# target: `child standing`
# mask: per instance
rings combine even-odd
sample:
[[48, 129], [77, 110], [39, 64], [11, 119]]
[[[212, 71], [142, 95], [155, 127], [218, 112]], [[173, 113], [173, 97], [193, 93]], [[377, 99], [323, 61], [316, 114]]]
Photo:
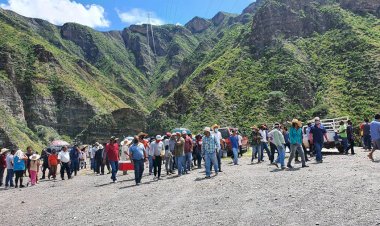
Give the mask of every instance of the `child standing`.
[[31, 181], [31, 185], [34, 186], [36, 184], [37, 180], [37, 174], [40, 164], [40, 155], [36, 154], [32, 154], [34, 155], [30, 156], [30, 172], [31, 178], [30, 176]]
[[48, 178], [50, 179], [51, 175], [55, 181], [56, 180], [56, 176], [58, 161], [58, 155], [56, 154], [56, 150], [52, 150], [52, 154], [50, 156], [49, 154], [48, 161], [49, 167], [50, 169]]

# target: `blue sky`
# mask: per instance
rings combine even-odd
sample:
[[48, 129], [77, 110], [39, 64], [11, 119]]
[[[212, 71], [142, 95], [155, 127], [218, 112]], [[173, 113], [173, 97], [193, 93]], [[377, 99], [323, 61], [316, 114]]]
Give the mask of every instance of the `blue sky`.
[[75, 22], [89, 26], [101, 31], [110, 30], [120, 30], [132, 24], [139, 24], [148, 22], [148, 13], [152, 24], [184, 24], [194, 17], [199, 16], [207, 18], [213, 17], [217, 12], [222, 11], [233, 13], [241, 13], [242, 10], [256, 0], [75, 0], [0, 0], [0, 7], [12, 10], [22, 15], [29, 17], [35, 17], [47, 20], [52, 23], [57, 25], [61, 25], [66, 22]]

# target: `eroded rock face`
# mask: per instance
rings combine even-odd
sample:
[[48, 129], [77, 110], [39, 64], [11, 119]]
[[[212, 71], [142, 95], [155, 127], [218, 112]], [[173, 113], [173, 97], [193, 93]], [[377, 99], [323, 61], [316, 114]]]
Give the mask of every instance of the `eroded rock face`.
[[252, 28], [252, 44], [259, 49], [269, 45], [275, 43], [277, 38], [282, 38], [286, 39], [289, 38], [306, 37], [311, 35], [315, 32], [318, 33], [322, 33], [339, 25], [339, 20], [332, 14], [324, 13], [318, 10], [318, 6], [324, 4], [324, 1], [302, 0], [304, 1], [292, 0], [285, 0], [281, 1], [277, 0], [278, 1], [269, 1], [264, 3], [254, 17], [254, 22]]
[[353, 12], [361, 14], [370, 13], [380, 18], [380, 1], [378, 0], [339, 0], [340, 3], [343, 8], [353, 11]]
[[21, 98], [15, 86], [12, 84], [8, 82], [0, 83], [0, 106], [8, 112], [13, 116], [22, 121], [25, 121], [24, 114], [23, 103]]
[[193, 33], [199, 33], [207, 29], [211, 26], [211, 22], [203, 18], [198, 17], [194, 17], [194, 18], [187, 23], [186, 23], [185, 27], [188, 29]]
[[51, 62], [56, 63], [58, 63], [58, 61], [57, 61], [52, 53], [46, 50], [44, 46], [40, 45], [35, 45], [34, 48], [34, 53], [37, 58], [40, 62], [47, 63]]

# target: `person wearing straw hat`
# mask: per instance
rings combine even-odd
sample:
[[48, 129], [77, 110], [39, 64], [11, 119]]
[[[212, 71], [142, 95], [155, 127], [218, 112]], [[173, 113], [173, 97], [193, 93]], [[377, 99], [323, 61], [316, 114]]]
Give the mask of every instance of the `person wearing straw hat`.
[[3, 178], [6, 167], [7, 169], [6, 156], [9, 151], [9, 149], [3, 148], [2, 150], [1, 148], [0, 155], [0, 187], [4, 186], [3, 185]]
[[302, 147], [302, 122], [301, 122], [297, 119], [293, 119], [292, 121], [292, 125], [289, 132], [289, 137], [291, 145], [291, 151], [287, 166], [289, 169], [293, 168], [291, 164], [295, 156], [295, 152], [298, 152], [301, 157], [302, 165], [302, 167], [309, 167], [306, 165], [304, 153]]
[[212, 135], [215, 136], [217, 142], [216, 149], [216, 153], [218, 165], [219, 172], [222, 172], [221, 167], [222, 162], [221, 160], [223, 156], [223, 151], [221, 150], [222, 140], [222, 136], [220, 130], [219, 132], [219, 128], [220, 128], [218, 124], [214, 124], [211, 128], [212, 132]]
[[216, 156], [216, 150], [215, 148], [218, 143], [215, 137], [216, 136], [211, 135], [211, 128], [209, 127], [205, 127], [204, 130], [204, 135], [202, 141], [202, 155], [204, 156], [205, 160], [206, 177], [204, 178], [208, 179], [211, 178], [211, 164], [215, 165], [214, 166], [215, 174], [217, 177], [218, 173], [218, 166]]
[[13, 179], [14, 173], [14, 158], [15, 150], [11, 150], [8, 154], [6, 158], [7, 170], [7, 174], [5, 182], [5, 188], [8, 189], [8, 186], [13, 187], [14, 187]]
[[[127, 161], [129, 158], [129, 149], [132, 142], [132, 140], [130, 140], [127, 138], [126, 138], [120, 143], [121, 147], [121, 151], [120, 160], [123, 161]], [[123, 175], [128, 175], [127, 170], [125, 171], [123, 171]]]
[[161, 178], [161, 173], [162, 159], [165, 154], [165, 149], [164, 144], [162, 141], [163, 139], [161, 135], [157, 135], [156, 138], [156, 140], [152, 142], [150, 147], [153, 153], [153, 158], [154, 176], [153, 180], [160, 180]]
[[254, 126], [251, 127], [252, 130], [250, 143], [252, 147], [252, 154], [251, 163], [253, 163], [253, 161], [258, 154], [258, 163], [260, 163], [261, 155], [261, 138], [262, 138], [260, 133], [258, 127], [254, 125]]
[[31, 160], [30, 165], [30, 176], [31, 174], [30, 181], [32, 186], [36, 185], [37, 176], [37, 171], [39, 168], [40, 164], [40, 160], [39, 160], [41, 156], [37, 154], [31, 154], [33, 155], [28, 158]]

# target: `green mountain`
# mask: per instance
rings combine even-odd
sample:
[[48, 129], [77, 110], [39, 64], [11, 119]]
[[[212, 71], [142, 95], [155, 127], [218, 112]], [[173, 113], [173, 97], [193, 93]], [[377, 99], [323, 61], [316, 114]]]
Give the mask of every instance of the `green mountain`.
[[69, 23], [62, 26], [56, 26], [42, 20], [23, 17], [10, 11], [0, 10], [0, 112], [4, 117], [0, 118], [0, 140], [3, 144], [22, 147], [33, 144], [34, 148], [40, 148], [53, 139], [59, 138], [89, 142], [104, 140], [112, 134], [123, 136], [146, 130], [152, 133], [160, 133], [174, 127], [185, 126], [196, 131], [212, 123], [245, 127], [255, 123], [285, 121], [295, 116], [305, 120], [313, 116], [330, 117], [348, 115], [357, 120], [380, 111], [376, 98], [379, 94], [380, 64], [380, 3], [376, 0], [305, 0], [260, 0], [247, 7], [240, 16], [220, 12], [211, 19], [195, 17], [184, 26], [166, 25], [153, 27], [153, 35], [147, 35], [147, 25], [133, 25], [121, 31], [99, 32], [78, 24]]

